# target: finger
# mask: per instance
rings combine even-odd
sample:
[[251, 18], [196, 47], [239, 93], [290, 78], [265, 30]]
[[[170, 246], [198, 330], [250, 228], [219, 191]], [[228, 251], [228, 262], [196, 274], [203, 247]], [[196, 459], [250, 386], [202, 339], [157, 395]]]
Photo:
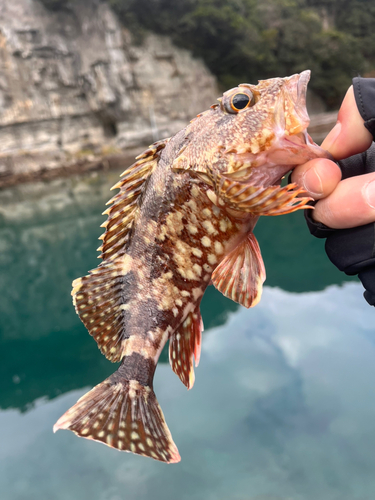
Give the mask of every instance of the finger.
[[341, 171], [337, 164], [327, 159], [314, 159], [294, 169], [292, 176], [292, 181], [304, 188], [308, 195], [317, 200], [326, 197], [332, 193], [341, 180]]
[[370, 223], [375, 221], [375, 174], [371, 173], [346, 179], [340, 182], [334, 191], [327, 197], [318, 202], [312, 215], [314, 219], [334, 229], [338, 229], [354, 227]]
[[322, 143], [322, 148], [330, 152], [335, 159], [339, 160], [367, 150], [370, 146], [373, 139], [371, 133], [364, 127], [364, 121], [359, 112], [356, 103], [352, 85], [348, 90], [339, 111], [337, 123]]

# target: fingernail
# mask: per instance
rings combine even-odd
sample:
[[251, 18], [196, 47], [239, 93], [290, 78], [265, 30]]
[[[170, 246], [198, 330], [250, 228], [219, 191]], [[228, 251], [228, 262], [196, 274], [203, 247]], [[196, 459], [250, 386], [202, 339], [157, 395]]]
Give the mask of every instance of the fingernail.
[[317, 196], [321, 196], [323, 193], [323, 188], [321, 179], [315, 168], [311, 168], [303, 174], [302, 180], [302, 184], [305, 190], [313, 195]]
[[373, 180], [363, 187], [364, 193], [363, 191], [364, 198], [367, 203], [371, 208], [375, 209], [375, 181]]
[[341, 132], [342, 126], [341, 122], [337, 122], [333, 129], [330, 132], [325, 139], [322, 144], [323, 149], [324, 149], [332, 153], [331, 149], [332, 149], [335, 142], [339, 136]]

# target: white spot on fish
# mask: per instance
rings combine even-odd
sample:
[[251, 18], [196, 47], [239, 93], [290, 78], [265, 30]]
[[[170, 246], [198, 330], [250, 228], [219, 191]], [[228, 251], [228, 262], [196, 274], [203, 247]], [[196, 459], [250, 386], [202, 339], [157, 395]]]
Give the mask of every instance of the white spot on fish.
[[219, 255], [223, 253], [224, 251], [223, 245], [218, 241], [216, 241], [214, 247], [215, 245], [215, 252]]
[[207, 259], [209, 263], [209, 264], [213, 265], [217, 263], [217, 259], [216, 255], [212, 254], [209, 254], [207, 258]]
[[197, 187], [198, 186], [193, 185], [192, 189], [191, 190], [191, 195], [194, 197], [198, 197], [199, 195], [199, 191]]
[[135, 380], [131, 380], [129, 383], [129, 396], [131, 399], [135, 399], [136, 395], [136, 389], [138, 389], [139, 383]]
[[192, 199], [191, 199], [185, 204], [190, 207], [193, 212], [196, 212], [197, 210], [197, 206], [196, 202]]
[[199, 276], [201, 276], [202, 270], [201, 266], [197, 265], [199, 264], [194, 264], [193, 267], [194, 272]]
[[193, 235], [197, 233], [198, 231], [197, 227], [192, 224], [189, 223], [187, 227], [187, 228], [189, 232], [189, 233]]
[[219, 227], [222, 232], [226, 232], [228, 228], [228, 225], [226, 220], [225, 219], [221, 219], [219, 223]]
[[196, 279], [196, 275], [194, 274], [192, 270], [188, 269], [186, 272], [186, 278], [190, 280], [192, 280]]
[[210, 247], [211, 243], [211, 240], [206, 236], [205, 236], [201, 238], [201, 242], [203, 246], [208, 247]]
[[193, 213], [190, 214], [190, 219], [193, 224], [197, 224], [198, 222], [198, 220], [195, 214]]
[[193, 254], [197, 257], [202, 257], [203, 253], [200, 249], [196, 248], [192, 248], [191, 250]]
[[208, 234], [212, 234], [217, 233], [217, 232], [213, 225], [211, 221], [206, 220], [202, 222], [202, 226], [204, 227]]

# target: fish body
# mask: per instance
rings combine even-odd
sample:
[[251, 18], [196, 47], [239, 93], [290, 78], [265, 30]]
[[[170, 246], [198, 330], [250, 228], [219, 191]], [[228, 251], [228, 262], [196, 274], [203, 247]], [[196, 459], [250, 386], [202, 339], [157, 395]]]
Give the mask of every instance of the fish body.
[[116, 372], [85, 395], [57, 421], [53, 430], [69, 429], [80, 436], [102, 442], [112, 447], [171, 463], [180, 461], [180, 457], [153, 391], [153, 378], [160, 353], [168, 340], [171, 367], [188, 389], [194, 385], [194, 367], [199, 361], [203, 325], [199, 309], [201, 299], [210, 282], [226, 296], [247, 307], [254, 306], [260, 299], [265, 270], [253, 229], [260, 215], [279, 215], [307, 207], [308, 200], [293, 183], [280, 188], [281, 178], [294, 167], [316, 157], [327, 157], [327, 153], [312, 142], [306, 131], [309, 121], [304, 100], [310, 72], [306, 71], [299, 75], [262, 81], [257, 85], [243, 84], [225, 93], [219, 101], [173, 137], [150, 146], [122, 176], [122, 180], [113, 187], [121, 189], [110, 201], [101, 250], [102, 263], [87, 276], [74, 280], [72, 295], [77, 312], [104, 355], [113, 362], [122, 362]]

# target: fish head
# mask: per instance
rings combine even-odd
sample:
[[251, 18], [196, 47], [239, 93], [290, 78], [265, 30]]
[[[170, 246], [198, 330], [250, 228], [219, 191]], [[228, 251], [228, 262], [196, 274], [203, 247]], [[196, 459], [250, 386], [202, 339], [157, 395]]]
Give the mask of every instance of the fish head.
[[276, 78], [259, 81], [258, 85], [242, 84], [224, 93], [215, 109], [211, 127], [205, 143], [215, 149], [215, 157], [211, 159], [211, 169], [234, 178], [260, 185], [269, 185], [278, 183], [285, 174], [297, 166], [315, 158], [330, 158], [329, 154], [313, 142], [306, 130], [310, 122], [306, 106], [306, 97], [307, 85], [310, 78], [310, 71], [306, 70], [299, 74], [284, 78]]

